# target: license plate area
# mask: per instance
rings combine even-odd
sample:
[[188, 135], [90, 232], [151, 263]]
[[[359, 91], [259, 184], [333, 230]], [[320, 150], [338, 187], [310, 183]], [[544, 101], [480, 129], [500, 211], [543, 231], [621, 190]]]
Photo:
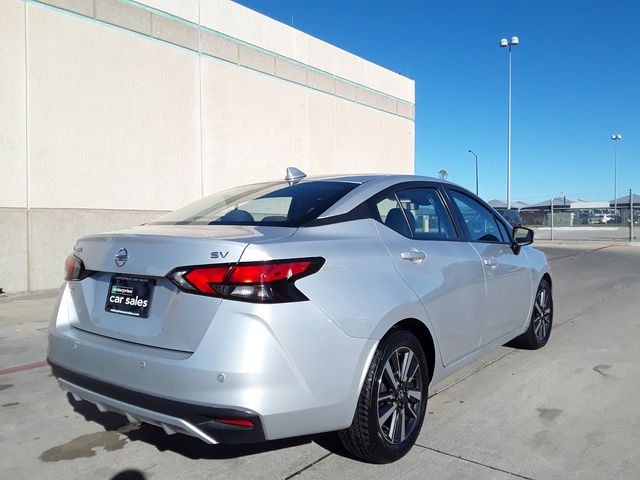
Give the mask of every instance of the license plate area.
[[144, 318], [148, 317], [153, 291], [155, 284], [155, 279], [124, 275], [112, 275], [106, 300], [105, 309], [108, 312], [136, 317]]

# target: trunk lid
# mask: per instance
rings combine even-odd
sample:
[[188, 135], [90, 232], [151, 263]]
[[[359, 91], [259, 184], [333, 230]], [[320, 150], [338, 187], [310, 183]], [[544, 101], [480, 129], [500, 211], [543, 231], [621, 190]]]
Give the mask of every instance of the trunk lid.
[[[220, 305], [221, 299], [182, 292], [165, 276], [174, 269], [182, 266], [237, 263], [248, 244], [284, 239], [295, 233], [296, 229], [283, 227], [215, 226], [174, 225], [170, 226], [149, 225], [116, 232], [86, 236], [79, 239], [74, 248], [75, 255], [82, 259], [86, 269], [96, 272], [85, 280], [69, 282], [74, 311], [69, 311], [71, 324], [79, 329], [108, 337], [156, 347], [191, 352], [195, 351]], [[125, 314], [111, 303], [107, 312], [107, 304], [113, 293], [115, 284], [121, 285], [123, 281], [146, 286], [128, 293], [137, 300], [146, 299], [149, 303], [142, 316]], [[127, 291], [121, 298], [127, 300]]]

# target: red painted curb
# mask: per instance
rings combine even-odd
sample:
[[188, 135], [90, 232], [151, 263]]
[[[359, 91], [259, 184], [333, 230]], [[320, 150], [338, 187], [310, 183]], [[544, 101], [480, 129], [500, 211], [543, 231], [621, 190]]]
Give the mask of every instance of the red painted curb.
[[41, 361], [39, 362], [33, 363], [9, 368], [0, 370], [0, 376], [23, 371], [39, 368], [47, 366], [47, 361]]

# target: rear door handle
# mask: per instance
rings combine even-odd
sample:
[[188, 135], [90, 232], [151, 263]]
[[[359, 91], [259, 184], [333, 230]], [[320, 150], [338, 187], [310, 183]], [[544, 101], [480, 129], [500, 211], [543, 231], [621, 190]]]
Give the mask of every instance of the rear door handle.
[[401, 258], [405, 260], [410, 260], [408, 261], [416, 262], [424, 260], [427, 258], [427, 254], [419, 249], [411, 248], [407, 250], [400, 253]]

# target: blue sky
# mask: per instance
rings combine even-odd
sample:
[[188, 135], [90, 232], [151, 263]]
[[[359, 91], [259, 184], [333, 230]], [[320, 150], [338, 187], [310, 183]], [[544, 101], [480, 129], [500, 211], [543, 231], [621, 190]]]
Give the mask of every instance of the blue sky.
[[613, 132], [624, 135], [618, 146], [618, 196], [632, 188], [640, 194], [640, 1], [636, 0], [482, 0], [443, 0], [439, 1], [401, 0], [239, 0], [241, 4], [416, 80], [416, 174], [435, 176], [442, 167], [450, 173], [450, 180], [475, 190], [474, 158], [466, 149], [473, 149], [480, 158], [480, 194], [484, 199], [506, 198], [507, 51], [498, 47], [499, 38], [517, 35], [521, 41], [513, 51], [512, 201], [523, 200], [530, 203], [555, 196], [601, 200], [613, 199]]

